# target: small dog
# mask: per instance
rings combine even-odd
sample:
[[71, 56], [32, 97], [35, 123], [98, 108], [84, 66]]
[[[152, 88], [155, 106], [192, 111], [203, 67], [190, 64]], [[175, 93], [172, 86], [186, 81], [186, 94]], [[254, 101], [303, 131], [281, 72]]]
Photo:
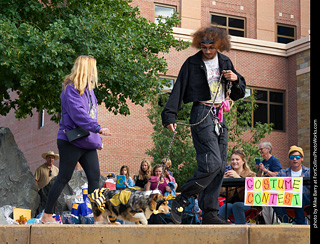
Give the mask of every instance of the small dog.
[[125, 221], [134, 222], [139, 225], [139, 222], [144, 225], [148, 224], [148, 220], [152, 214], [162, 213], [166, 214], [170, 213], [170, 208], [168, 205], [168, 200], [172, 199], [172, 195], [164, 198], [159, 190], [149, 191], [142, 191], [138, 188], [132, 187], [134, 188], [127, 188], [121, 191], [117, 190], [110, 190], [107, 188], [96, 189], [93, 193], [89, 195], [96, 224], [100, 223], [103, 217], [104, 221], [105, 220], [109, 219], [112, 224], [115, 224], [116, 217], [117, 218]]

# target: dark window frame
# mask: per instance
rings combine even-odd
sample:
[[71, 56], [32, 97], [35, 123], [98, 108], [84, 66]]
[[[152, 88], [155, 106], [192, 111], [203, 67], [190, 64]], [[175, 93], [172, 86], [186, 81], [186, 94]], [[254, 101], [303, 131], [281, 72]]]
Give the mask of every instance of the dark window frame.
[[[253, 91], [257, 91], [266, 92], [266, 100], [258, 100], [256, 97], [255, 103], [259, 105], [266, 106], [267, 110], [267, 114], [266, 115], [267, 121], [264, 122], [269, 123], [273, 123], [273, 121], [271, 121], [272, 114], [271, 113], [275, 110], [271, 111], [271, 107], [274, 106], [281, 106], [282, 108], [282, 125], [282, 129], [279, 129], [273, 128], [273, 131], [282, 132], [286, 132], [286, 91], [284, 90], [273, 89], [256, 87], [247, 87], [247, 89], [250, 89], [250, 95], [251, 95]], [[271, 101], [271, 93], [283, 94], [282, 95], [282, 102], [276, 101]], [[254, 110], [252, 114], [251, 117], [251, 126], [254, 126], [255, 122], [259, 122], [260, 121], [255, 121], [255, 112]], [[244, 101], [248, 102], [249, 101], [244, 98]]]
[[[243, 32], [243, 37], [247, 37], [247, 29], [246, 18], [244, 17], [234, 16], [230, 15], [226, 15], [218, 13], [212, 13], [211, 11], [210, 16], [210, 25], [225, 29], [229, 35], [230, 30], [233, 31], [239, 31]], [[212, 23], [212, 16], [222, 17], [226, 18], [226, 25], [219, 25], [221, 24]], [[230, 26], [230, 19], [235, 19], [242, 20], [243, 22], [243, 28], [239, 28]], [[236, 35], [234, 36], [238, 36], [240, 35]], [[230, 35], [232, 35], [231, 33]]]
[[[296, 40], [297, 36], [296, 26], [292, 25], [277, 23], [277, 41], [278, 43], [282, 43], [286, 44]], [[293, 36], [291, 35], [279, 34], [279, 27], [290, 28], [291, 28], [293, 32]], [[288, 40], [292, 40], [288, 42], [280, 42], [279, 39], [280, 38]]]

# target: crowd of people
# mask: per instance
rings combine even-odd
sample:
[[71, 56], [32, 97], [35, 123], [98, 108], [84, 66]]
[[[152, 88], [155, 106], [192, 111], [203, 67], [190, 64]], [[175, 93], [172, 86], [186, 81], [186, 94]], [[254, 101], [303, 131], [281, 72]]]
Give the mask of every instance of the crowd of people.
[[[260, 154], [263, 159], [261, 163], [256, 164], [256, 169], [250, 169], [247, 160], [245, 152], [241, 149], [233, 151], [229, 162], [224, 174], [224, 178], [267, 177], [305, 177], [310, 176], [310, 169], [303, 165], [304, 155], [303, 151], [301, 147], [293, 146], [289, 149], [288, 156], [290, 167], [283, 169], [281, 164], [277, 158], [271, 154], [272, 150], [272, 145], [268, 142], [264, 142], [259, 145], [259, 150]], [[164, 158], [160, 164], [151, 165], [151, 161], [148, 158], [141, 161], [138, 173], [131, 178], [128, 166], [124, 165], [120, 168], [119, 175], [125, 176], [124, 187], [129, 187], [138, 186], [143, 190], [152, 190], [159, 189], [163, 195], [173, 194], [177, 195], [176, 191], [178, 186], [172, 172], [170, 170], [172, 163], [170, 159]], [[235, 224], [244, 224], [248, 222], [246, 212], [254, 207], [244, 205], [244, 187], [230, 187], [226, 193], [226, 188], [222, 187], [219, 195], [227, 199], [227, 211], [226, 204], [222, 204], [218, 213], [223, 219], [232, 216], [232, 222]], [[59, 159], [59, 155], [52, 151], [41, 155], [47, 161], [36, 169], [35, 178], [39, 189], [48, 184], [52, 177], [56, 176], [60, 170], [52, 164], [55, 160]], [[201, 216], [202, 212], [198, 204], [198, 196], [196, 195], [187, 200], [191, 203], [185, 208], [182, 223], [195, 224], [201, 223]], [[303, 186], [303, 199], [302, 208], [296, 208], [292, 209], [295, 215], [293, 223], [298, 224], [308, 224], [305, 214], [305, 207], [310, 205], [310, 190], [309, 186]], [[290, 218], [285, 207], [263, 207], [264, 211], [258, 208], [265, 216], [265, 223], [270, 223], [268, 213], [269, 211], [278, 217], [278, 221], [288, 223]], [[158, 216], [152, 216], [149, 221], [149, 224], [162, 224], [171, 223], [170, 216], [160, 215]], [[110, 173], [107, 178], [116, 184], [116, 174]], [[114, 189], [124, 189], [115, 187]]]

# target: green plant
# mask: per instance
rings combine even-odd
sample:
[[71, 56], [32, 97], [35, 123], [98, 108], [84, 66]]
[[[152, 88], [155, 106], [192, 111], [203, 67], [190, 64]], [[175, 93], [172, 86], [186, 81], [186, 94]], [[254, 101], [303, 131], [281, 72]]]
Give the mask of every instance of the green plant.
[[60, 96], [62, 80], [70, 71], [77, 56], [82, 55], [93, 55], [97, 60], [99, 80], [100, 84], [95, 91], [99, 104], [103, 103], [109, 111], [126, 115], [130, 112], [126, 101], [131, 101], [142, 106], [158, 93], [167, 82], [159, 78], [167, 69], [167, 63], [162, 54], [169, 52], [170, 48], [181, 50], [187, 47], [188, 43], [175, 39], [172, 34], [174, 28], [180, 21], [177, 13], [163, 23], [156, 24], [140, 16], [139, 8], [130, 5], [131, 0], [70, 0], [66, 1], [56, 0], [30, 0], [26, 1], [16, 0], [5, 0], [0, 2], [0, 102], [0, 115], [5, 116], [11, 109], [15, 110], [16, 118], [20, 119], [32, 116], [35, 111], [46, 109], [48, 114], [53, 115], [52, 119], [58, 121], [58, 115], [61, 111], [60, 104]]

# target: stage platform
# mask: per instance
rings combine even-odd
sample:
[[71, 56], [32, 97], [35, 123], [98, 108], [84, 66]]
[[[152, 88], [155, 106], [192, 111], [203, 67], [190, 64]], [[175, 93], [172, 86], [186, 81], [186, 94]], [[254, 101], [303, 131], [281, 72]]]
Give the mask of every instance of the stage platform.
[[290, 243], [305, 244], [310, 243], [310, 226], [294, 225], [197, 225], [151, 225], [147, 226], [125, 225], [120, 226], [106, 225], [23, 225], [19, 226], [7, 225], [0, 225], [0, 243], [7, 244], [71, 244], [75, 243], [84, 244], [94, 244], [99, 243], [114, 244], [118, 243], [129, 244], [191, 244], [213, 243], [222, 244], [265, 244], [283, 244]]

